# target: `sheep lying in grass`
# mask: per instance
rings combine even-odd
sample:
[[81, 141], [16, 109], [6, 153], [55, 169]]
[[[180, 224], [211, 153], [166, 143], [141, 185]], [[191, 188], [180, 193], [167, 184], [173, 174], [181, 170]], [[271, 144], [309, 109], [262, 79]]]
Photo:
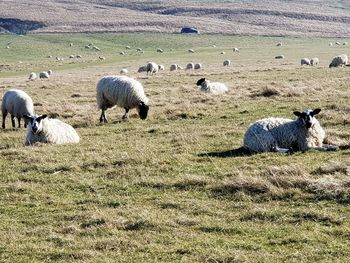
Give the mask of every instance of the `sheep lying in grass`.
[[306, 65], [311, 65], [310, 59], [306, 58], [302, 58], [301, 61], [301, 66]]
[[329, 66], [329, 68], [333, 67], [346, 66], [348, 63], [348, 56], [345, 54], [341, 54], [341, 55], [334, 57], [331, 62]]
[[228, 89], [226, 85], [222, 83], [218, 82], [209, 82], [211, 81], [204, 79], [206, 78], [202, 78], [197, 81], [197, 86], [201, 86], [200, 90], [203, 92], [215, 94], [222, 94], [228, 91]]
[[230, 66], [231, 62], [230, 60], [226, 60], [223, 62], [223, 66]]
[[35, 72], [31, 72], [28, 79], [31, 80], [35, 80], [37, 78], [37, 74]]
[[[28, 94], [21, 90], [16, 89], [12, 89], [5, 92], [2, 101], [2, 128], [5, 129], [5, 120], [8, 113], [10, 113], [11, 117], [12, 127], [15, 128], [15, 116], [18, 120], [18, 128], [22, 127], [20, 126], [21, 118], [25, 115], [34, 115], [34, 107], [33, 102], [31, 98]], [[26, 121], [24, 125], [26, 128]]]
[[75, 143], [79, 143], [80, 139], [79, 135], [77, 133], [73, 127], [57, 119], [51, 119], [46, 115], [36, 116], [24, 115], [25, 119], [27, 120], [28, 126], [28, 130], [27, 135], [25, 139], [25, 145], [31, 145], [37, 143], [47, 143], [58, 144]]
[[97, 84], [97, 94], [96, 96], [98, 108], [102, 110], [100, 118], [100, 122], [104, 122], [107, 123], [106, 110], [115, 106], [116, 105], [125, 109], [125, 113], [122, 119], [127, 120], [129, 119], [128, 115], [129, 109], [136, 108], [142, 120], [146, 119], [148, 114], [149, 108], [148, 103], [148, 99], [144, 93], [143, 85], [138, 81], [132, 78], [124, 76], [104, 76]]
[[319, 113], [322, 109], [317, 109], [313, 110], [306, 110], [302, 112], [295, 111], [294, 113], [298, 118], [294, 120], [282, 118], [274, 118], [272, 117], [259, 120], [249, 126], [244, 136], [244, 147], [252, 152], [263, 152], [274, 151], [278, 152], [299, 151], [305, 151], [309, 149], [328, 150], [335, 150], [331, 146], [323, 145], [323, 143], [325, 136], [325, 132], [318, 121], [314, 116]]
[[319, 63], [319, 59], [316, 57], [315, 57], [310, 60], [310, 64], [313, 66], [317, 66]]

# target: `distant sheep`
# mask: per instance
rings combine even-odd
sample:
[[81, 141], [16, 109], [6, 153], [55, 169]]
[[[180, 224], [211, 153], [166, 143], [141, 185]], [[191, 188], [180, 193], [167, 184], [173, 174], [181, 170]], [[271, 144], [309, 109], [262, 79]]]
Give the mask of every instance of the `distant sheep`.
[[142, 52], [143, 51], [142, 48], [137, 48], [136, 51], [138, 52]]
[[80, 55], [76, 55], [77, 60], [78, 59], [81, 59], [83, 57]]
[[100, 51], [101, 49], [96, 46], [92, 46], [92, 50], [93, 49], [97, 51]]
[[71, 59], [76, 57], [74, 55], [70, 55], [69, 58]]
[[[34, 115], [34, 106], [32, 100], [28, 94], [21, 90], [16, 89], [12, 89], [5, 92], [2, 101], [2, 107], [1, 105], [2, 113], [2, 128], [5, 129], [5, 120], [8, 113], [10, 113], [11, 117], [12, 127], [15, 128], [15, 116], [18, 120], [18, 128], [22, 127], [20, 126], [21, 118], [25, 115]], [[24, 125], [26, 128], [26, 121]]]
[[128, 70], [125, 68], [124, 68], [120, 70], [120, 74], [128, 74]]
[[53, 72], [52, 70], [48, 70], [47, 73], [51, 76]]
[[146, 69], [147, 75], [149, 74], [152, 75], [157, 73], [159, 69], [159, 68], [157, 64], [153, 62], [148, 62], [147, 65], [147, 71]]
[[304, 151], [313, 148], [323, 150], [323, 143], [325, 136], [325, 132], [318, 121], [314, 116], [319, 113], [322, 109], [316, 109], [314, 110], [306, 110], [302, 112], [295, 111], [294, 113], [298, 118], [294, 120], [282, 118], [276, 118], [272, 117], [259, 120], [249, 126], [244, 136], [244, 147], [252, 152], [266, 152], [270, 151], [283, 152], [288, 152], [289, 150], [298, 151]]
[[340, 45], [340, 42], [335, 42], [336, 45]]
[[35, 72], [31, 72], [29, 76], [29, 80], [35, 80], [37, 78], [37, 74]]
[[186, 67], [187, 70], [191, 70], [194, 69], [194, 63], [188, 63]]
[[196, 52], [192, 49], [189, 49], [188, 52], [190, 53], [194, 53]]
[[148, 114], [149, 108], [148, 103], [149, 101], [144, 92], [142, 84], [138, 81], [132, 78], [124, 76], [104, 76], [97, 84], [97, 94], [96, 96], [98, 108], [102, 110], [100, 118], [100, 122], [107, 123], [106, 110], [115, 106], [116, 105], [125, 109], [125, 113], [122, 120], [129, 120], [128, 113], [130, 109], [136, 108], [142, 120], [146, 119]]
[[334, 57], [331, 62], [329, 66], [329, 68], [342, 66], [346, 66], [348, 63], [348, 56], [345, 54], [341, 54], [341, 55]]
[[223, 62], [223, 66], [230, 66], [231, 62], [230, 60], [226, 60]]
[[302, 58], [301, 61], [301, 66], [306, 65], [311, 65], [310, 59], [306, 58]]
[[125, 49], [131, 49], [131, 47], [129, 46], [125, 46]]
[[72, 126], [65, 123], [58, 119], [50, 119], [47, 115], [35, 116], [25, 115], [28, 125], [27, 130], [27, 135], [24, 142], [26, 146], [35, 144], [36, 143], [45, 143], [60, 144], [75, 143], [79, 143], [80, 137]]
[[144, 65], [140, 67], [139, 68], [137, 72], [139, 73], [148, 71], [147, 70], [147, 65]]
[[72, 47], [73, 45], [73, 43], [69, 43], [71, 44], [68, 46]]
[[99, 60], [103, 61], [103, 60], [107, 59], [105, 57], [101, 56], [99, 56]]
[[278, 55], [274, 57], [276, 58], [274, 59], [284, 59], [284, 55]]
[[220, 55], [221, 53], [223, 56], [226, 52], [225, 51], [221, 51]]
[[239, 52], [239, 49], [236, 47], [234, 47], [233, 50], [233, 52]]
[[329, 46], [333, 46], [333, 43], [331, 42], [329, 42]]
[[228, 91], [228, 89], [226, 85], [222, 83], [218, 82], [209, 82], [211, 81], [204, 79], [206, 78], [202, 78], [197, 81], [197, 86], [201, 86], [200, 90], [203, 92], [215, 94], [222, 94]]
[[49, 72], [43, 71], [39, 73], [39, 78], [42, 79], [48, 79], [50, 76], [51, 75], [47, 73]]
[[198, 63], [197, 62], [194, 66], [194, 68], [195, 70], [200, 69], [202, 68], [202, 64]]
[[347, 45], [349, 43], [345, 42], [344, 41], [343, 45]]
[[275, 45], [278, 46], [282, 46], [283, 45], [282, 42], [279, 42]]
[[319, 59], [316, 57], [315, 57], [310, 60], [310, 64], [313, 66], [317, 66], [319, 63]]
[[173, 65], [170, 65], [170, 71], [175, 71], [179, 69], [179, 65], [175, 64], [171, 64]]
[[158, 66], [158, 70], [164, 70], [165, 69], [164, 65], [159, 64]]
[[156, 51], [159, 53], [163, 53], [163, 49], [159, 48], [158, 47]]

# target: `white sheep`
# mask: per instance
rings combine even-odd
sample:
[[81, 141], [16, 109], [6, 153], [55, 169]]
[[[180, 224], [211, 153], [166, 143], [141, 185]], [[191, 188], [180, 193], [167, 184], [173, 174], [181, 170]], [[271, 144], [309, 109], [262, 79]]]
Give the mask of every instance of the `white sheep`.
[[150, 72], [150, 75], [156, 74], [158, 72], [159, 68], [157, 64], [153, 62], [148, 62], [147, 65], [147, 70], [146, 68], [147, 76]]
[[230, 60], [226, 60], [223, 62], [223, 66], [230, 66], [231, 62]]
[[126, 47], [125, 45], [125, 49], [131, 49], [131, 47], [127, 45]]
[[37, 78], [37, 74], [35, 72], [31, 72], [28, 79], [31, 80], [35, 80]]
[[194, 53], [196, 52], [192, 49], [189, 49], [188, 52], [190, 53]]
[[142, 48], [137, 48], [136, 51], [138, 52], [142, 52], [143, 51]]
[[266, 152], [270, 151], [287, 152], [290, 150], [299, 151], [304, 151], [313, 148], [323, 150], [323, 143], [325, 136], [325, 132], [318, 121], [314, 116], [319, 113], [322, 109], [316, 109], [314, 110], [306, 110], [302, 112], [295, 111], [294, 113], [298, 118], [294, 120], [282, 118], [276, 118], [272, 117], [259, 120], [249, 126], [244, 136], [244, 147], [252, 152]]
[[226, 52], [225, 51], [221, 51], [220, 55], [221, 53], [223, 56]]
[[36, 143], [47, 143], [58, 144], [75, 143], [79, 143], [80, 137], [72, 126], [67, 124], [62, 121], [58, 119], [50, 119], [47, 115], [35, 116], [24, 115], [28, 123], [27, 134], [24, 142], [26, 146], [35, 144]]
[[163, 53], [163, 49], [159, 48], [158, 47], [156, 51], [159, 53]]
[[202, 64], [198, 63], [197, 62], [194, 66], [194, 69], [201, 69], [202, 68]]
[[336, 41], [338, 42], [335, 42], [336, 45], [340, 45], [340, 42]]
[[239, 52], [239, 49], [236, 47], [234, 47], [233, 50], [233, 52]]
[[301, 61], [301, 66], [306, 65], [311, 65], [311, 63], [309, 58], [302, 58]]
[[158, 70], [164, 70], [165, 69], [164, 65], [160, 64], [158, 64]]
[[315, 57], [310, 60], [310, 64], [313, 66], [317, 66], [319, 63], [319, 59], [316, 57]]
[[170, 67], [170, 71], [175, 71], [179, 69], [179, 65], [175, 64], [171, 64]]
[[80, 55], [76, 55], [77, 60], [78, 59], [81, 59], [83, 57]]
[[194, 63], [188, 63], [186, 67], [187, 70], [191, 70], [194, 69]]
[[104, 76], [97, 84], [97, 94], [96, 96], [98, 108], [102, 110], [100, 118], [100, 122], [104, 122], [107, 123], [106, 110], [115, 106], [116, 105], [125, 109], [125, 113], [122, 119], [124, 120], [128, 120], [128, 113], [130, 109], [136, 108], [141, 119], [143, 120], [147, 118], [149, 108], [148, 103], [149, 101], [144, 92], [142, 84], [138, 81], [132, 78], [124, 76]]
[[120, 74], [128, 74], [128, 70], [125, 68], [124, 68], [120, 70]]
[[204, 79], [206, 78], [202, 78], [197, 81], [197, 86], [201, 86], [200, 91], [208, 93], [216, 94], [222, 94], [228, 91], [228, 89], [226, 85], [222, 83], [218, 82], [209, 82], [211, 81]]
[[[20, 126], [21, 118], [25, 115], [33, 115], [34, 113], [34, 107], [33, 102], [31, 98], [28, 94], [21, 90], [16, 89], [12, 89], [5, 92], [5, 93], [2, 100], [2, 128], [6, 129], [5, 128], [5, 120], [8, 113], [10, 113], [11, 117], [12, 127], [15, 128], [15, 116], [18, 120], [18, 128], [20, 128], [21, 124]], [[26, 128], [26, 121], [24, 125]]]
[[333, 67], [346, 66], [348, 63], [348, 56], [345, 54], [341, 54], [341, 55], [334, 57], [331, 62], [329, 66], [329, 68]]
[[74, 55], [70, 55], [69, 58], [72, 59], [76, 57]]
[[46, 79], [44, 78], [48, 79], [50, 75], [50, 74], [47, 73], [49, 72], [43, 71], [39, 73], [39, 78], [42, 79]]

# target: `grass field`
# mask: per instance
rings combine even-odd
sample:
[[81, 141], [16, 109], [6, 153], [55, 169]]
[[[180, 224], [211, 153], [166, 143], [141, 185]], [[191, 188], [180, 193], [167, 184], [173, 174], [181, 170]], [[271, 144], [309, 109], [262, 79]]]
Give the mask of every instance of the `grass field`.
[[[82, 139], [78, 145], [41, 145], [24, 148], [25, 129], [11, 129], [8, 118], [6, 130], [0, 130], [0, 262], [318, 262], [346, 262], [350, 260], [349, 179], [350, 151], [322, 152], [312, 151], [289, 154], [268, 153], [252, 155], [241, 155], [242, 138], [248, 125], [257, 119], [269, 116], [293, 118], [292, 111], [310, 108], [323, 108], [318, 118], [328, 134], [329, 140], [339, 145], [348, 145], [350, 140], [349, 121], [350, 115], [349, 68], [329, 69], [328, 64], [333, 56], [350, 51], [350, 46], [327, 46], [334, 39], [321, 39], [250, 37], [208, 35], [194, 36], [151, 34], [75, 34], [59, 35], [0, 36], [0, 95], [13, 86], [24, 90], [34, 99], [36, 112], [56, 116], [75, 127]], [[128, 68], [130, 75], [142, 83], [151, 102], [150, 115], [146, 121], [140, 120], [132, 109], [129, 122], [121, 122], [122, 109], [116, 108], [108, 112], [110, 123], [103, 125], [98, 124], [99, 114], [95, 100], [96, 82], [106, 74], [118, 74], [121, 68]], [[226, 83], [231, 89], [226, 95], [216, 96], [200, 93], [195, 83], [203, 76], [211, 80]], [[135, 71], [149, 60], [165, 65], [165, 70], [151, 77]], [[170, 72], [169, 67], [172, 62], [185, 66], [190, 62], [203, 63], [203, 70]], [[50, 80], [27, 81], [30, 71], [54, 69]], [[300, 57], [320, 57], [320, 66], [311, 68], [300, 67]], [[91, 42], [100, 48], [100, 52], [84, 48]], [[223, 68], [223, 59], [231, 59], [231, 67]], [[71, 54], [80, 54], [83, 59], [68, 59]], [[275, 55], [285, 54], [284, 60], [274, 60]], [[138, 47], [144, 48], [145, 54], [136, 53]], [[232, 53], [232, 47], [238, 47], [240, 52]], [[63, 57], [64, 61], [55, 61], [56, 56]], [[275, 46], [278, 41], [284, 42], [282, 47]], [[163, 49], [165, 53], [156, 53], [158, 47]], [[104, 56], [107, 60], [99, 61], [98, 56]], [[190, 48], [195, 50], [194, 54], [187, 53]], [[132, 46], [131, 50], [125, 50], [126, 45]], [[118, 55], [123, 50], [127, 55]], [[342, 43], [347, 39], [336, 39]]]

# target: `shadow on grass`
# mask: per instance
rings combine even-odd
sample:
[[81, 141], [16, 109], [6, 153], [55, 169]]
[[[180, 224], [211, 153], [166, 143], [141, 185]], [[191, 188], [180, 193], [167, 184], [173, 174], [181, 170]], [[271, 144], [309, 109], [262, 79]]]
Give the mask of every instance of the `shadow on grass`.
[[236, 149], [225, 151], [214, 152], [210, 152], [202, 153], [198, 154], [198, 156], [203, 157], [207, 156], [210, 157], [217, 157], [221, 158], [236, 157], [249, 156], [255, 154], [243, 147], [241, 147]]

